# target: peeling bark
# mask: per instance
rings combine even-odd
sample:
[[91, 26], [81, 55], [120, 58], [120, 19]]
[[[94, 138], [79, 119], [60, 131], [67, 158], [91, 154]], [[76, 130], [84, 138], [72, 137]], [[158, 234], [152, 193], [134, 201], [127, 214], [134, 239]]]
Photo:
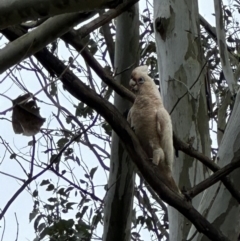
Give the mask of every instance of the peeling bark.
[[219, 47], [220, 59], [222, 66], [223, 72], [229, 87], [230, 91], [233, 93], [235, 93], [236, 89], [236, 81], [230, 64], [228, 50], [227, 51], [226, 37], [224, 25], [223, 20], [221, 0], [214, 0], [214, 4], [216, 17], [216, 28], [218, 47]]
[[48, 17], [52, 17], [56, 15], [68, 13], [79, 12], [88, 12], [106, 8], [116, 7], [120, 1], [108, 0], [92, 0], [88, 1], [84, 0], [10, 0], [8, 1], [0, 1], [0, 29], [3, 29], [11, 25], [19, 24], [25, 21], [30, 20], [35, 20], [39, 18]]
[[[200, 47], [200, 40], [195, 36], [199, 36], [199, 29], [197, 1], [188, 0], [186, 1], [160, 1], [154, 0], [154, 20], [159, 72], [160, 76], [161, 92], [165, 106], [171, 114], [174, 132], [186, 142], [193, 146], [194, 148], [208, 156], [210, 155], [210, 145], [208, 129], [208, 119], [207, 108], [204, 85], [204, 65], [202, 62], [202, 55]], [[180, 190], [183, 186], [186, 188], [192, 187], [204, 179], [207, 175], [205, 167], [193, 158], [185, 154], [180, 152], [173, 165], [174, 178], [179, 184]], [[170, 240], [185, 240], [191, 225], [182, 215], [169, 207], [170, 235]], [[201, 194], [193, 199], [193, 204], [196, 208], [201, 200]]]
[[[66, 67], [60, 60], [45, 48], [34, 55], [43, 66], [48, 70], [50, 69], [59, 77], [66, 88], [66, 90], [79, 100], [85, 103], [96, 111], [105, 118], [122, 141], [123, 147], [125, 148], [132, 159], [145, 179], [161, 199], [165, 202], [174, 207], [187, 218], [197, 227], [198, 231], [204, 233], [210, 240], [225, 241], [230, 241], [230, 240], [198, 213], [188, 201], [177, 193], [171, 191], [166, 184], [164, 178], [157, 167], [151, 163], [142, 149], [139, 142], [127, 121], [117, 109], [110, 103], [103, 98], [102, 98], [86, 85], [75, 75], [69, 70]], [[8, 34], [7, 35], [9, 39], [13, 40], [19, 36], [19, 34], [12, 30], [7, 30]], [[72, 41], [73, 35], [70, 39], [65, 38], [69, 44]], [[65, 71], [64, 75], [61, 74]]]
[[[231, 240], [237, 240], [239, 234], [240, 226], [240, 208], [238, 203], [221, 183], [218, 183], [213, 186], [205, 191], [202, 201], [199, 206], [199, 210], [214, 226], [218, 228]], [[235, 161], [240, 158], [240, 121], [239, 123], [240, 115], [240, 92], [238, 92], [232, 113], [223, 136], [219, 150], [218, 157], [218, 165], [222, 167], [223, 166]], [[240, 171], [238, 168], [230, 175], [229, 175], [236, 187], [240, 190], [238, 185], [239, 181]], [[198, 233], [192, 241], [204, 241], [207, 239], [203, 235]], [[195, 232], [195, 228], [193, 226], [190, 232], [189, 237]], [[209, 204], [209, 200], [213, 201]]]
[[0, 74], [2, 73], [15, 64], [16, 64], [35, 53], [56, 39], [70, 30], [76, 25], [86, 20], [94, 15], [93, 13], [84, 13], [80, 14], [66, 14], [54, 17], [49, 19], [40, 26], [34, 30], [28, 33], [14, 41], [8, 44], [7, 46], [0, 50]]
[[[131, 241], [131, 226], [133, 205], [135, 177], [134, 166], [122, 144], [117, 134], [113, 131], [112, 140], [110, 169], [107, 194], [105, 199], [104, 218], [104, 226], [103, 241]], [[115, 68], [117, 72], [121, 72], [130, 66], [135, 63], [135, 68], [138, 64], [139, 59], [138, 55], [139, 37], [139, 20], [138, 5], [135, 5], [117, 18], [116, 30], [115, 55]], [[130, 107], [130, 103], [117, 94], [115, 92], [114, 101], [114, 105], [122, 114]], [[134, 67], [124, 72], [116, 77], [117, 82], [128, 88], [131, 72]]]

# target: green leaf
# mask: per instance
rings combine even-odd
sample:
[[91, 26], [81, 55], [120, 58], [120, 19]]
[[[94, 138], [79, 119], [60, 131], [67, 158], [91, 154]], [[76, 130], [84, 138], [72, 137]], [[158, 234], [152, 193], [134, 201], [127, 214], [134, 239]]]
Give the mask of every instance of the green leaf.
[[57, 202], [58, 201], [57, 198], [54, 198], [52, 197], [47, 200], [50, 202]]
[[53, 188], [55, 188], [53, 184], [49, 184], [46, 190], [47, 191], [51, 191], [55, 189]]
[[32, 146], [33, 144], [33, 140], [32, 140], [28, 142], [28, 146]]
[[145, 223], [145, 219], [144, 216], [138, 216], [137, 219], [137, 224], [141, 223], [139, 224], [143, 225]]
[[87, 106], [86, 105], [85, 107], [83, 102], [81, 102], [77, 105], [79, 106], [76, 106], [75, 105], [76, 109], [75, 115], [78, 116], [86, 118], [88, 116], [86, 115], [92, 116], [93, 114], [93, 109]]
[[73, 202], [68, 202], [66, 205], [66, 209], [73, 209], [72, 206], [73, 205], [77, 204]]
[[72, 219], [68, 219], [70, 220], [62, 220], [66, 222], [65, 223], [66, 227], [70, 228], [71, 227], [74, 225], [74, 220]]
[[136, 232], [134, 232], [130, 233], [134, 236], [135, 240], [139, 240], [140, 236], [141, 238], [140, 234]]
[[78, 224], [75, 225], [75, 227], [78, 232], [77, 234], [81, 241], [82, 240], [90, 240], [91, 234], [89, 232], [91, 228], [91, 226], [90, 226], [85, 223], [80, 219], [79, 218]]
[[67, 124], [70, 124], [72, 120], [72, 117], [68, 116], [67, 115], [66, 120]]
[[57, 143], [58, 148], [61, 149], [63, 148], [65, 144], [69, 141], [69, 139], [64, 137], [64, 138], [59, 139]]
[[77, 219], [81, 217], [81, 213], [79, 212], [77, 212], [77, 214], [75, 216]]
[[88, 206], [83, 206], [82, 210], [79, 217], [81, 220], [82, 218], [86, 212], [88, 208]]
[[147, 222], [145, 222], [148, 229], [150, 232], [153, 228], [153, 226], [151, 217], [148, 216], [145, 221]]
[[136, 211], [135, 207], [132, 211], [132, 223], [135, 227], [137, 224]]
[[10, 155], [10, 159], [15, 159], [16, 158], [16, 154], [14, 153], [13, 153]]
[[55, 206], [56, 205], [53, 205], [45, 204], [43, 207], [48, 210], [53, 210]]
[[63, 196], [67, 196], [65, 192], [65, 189], [64, 188], [60, 188], [57, 192], [58, 194]]
[[40, 233], [39, 238], [41, 240], [47, 235], [48, 235], [51, 229], [48, 227], [46, 228]]
[[39, 210], [38, 209], [34, 209], [29, 215], [29, 222], [31, 222], [36, 216], [39, 212]]
[[73, 149], [71, 148], [67, 148], [67, 149], [64, 153], [65, 156], [68, 156], [72, 154], [73, 153]]
[[56, 155], [58, 154], [53, 154], [50, 159], [50, 163], [59, 163], [60, 161], [60, 156]]
[[96, 227], [101, 220], [102, 218], [102, 216], [100, 212], [98, 212], [97, 215], [94, 216], [92, 220], [92, 226], [95, 227]]
[[72, 186], [68, 187], [65, 191], [66, 193], [69, 192], [74, 189], [74, 187], [70, 187]]
[[44, 218], [45, 217], [47, 217], [45, 215], [41, 214], [39, 215], [38, 215], [34, 222], [34, 226], [33, 224], [34, 228], [34, 230], [37, 231], [40, 220]]
[[93, 177], [98, 167], [99, 166], [96, 167], [91, 169], [90, 172], [90, 176], [92, 180], [93, 178]]
[[57, 92], [57, 87], [56, 83], [51, 83], [50, 88], [50, 95], [55, 96]]
[[40, 185], [41, 186], [46, 185], [50, 183], [49, 180], [43, 180]]
[[41, 232], [46, 226], [46, 224], [45, 223], [41, 223], [38, 227], [38, 232]]
[[86, 174], [83, 175], [88, 179], [90, 178], [90, 175]]
[[80, 167], [80, 161], [78, 157], [76, 156], [75, 160]]
[[37, 197], [38, 195], [38, 191], [36, 190], [35, 189], [32, 195], [33, 197]]
[[110, 136], [111, 136], [112, 132], [112, 129], [110, 125], [106, 122], [102, 124], [102, 128], [104, 129], [106, 134]]
[[62, 198], [61, 199], [60, 197], [61, 201], [60, 203], [62, 207], [65, 207], [65, 205], [67, 202], [67, 200]]
[[79, 106], [75, 106], [76, 108], [76, 110], [75, 115], [78, 116], [82, 116], [82, 115], [84, 111], [84, 104], [85, 103], [81, 102], [77, 105]]

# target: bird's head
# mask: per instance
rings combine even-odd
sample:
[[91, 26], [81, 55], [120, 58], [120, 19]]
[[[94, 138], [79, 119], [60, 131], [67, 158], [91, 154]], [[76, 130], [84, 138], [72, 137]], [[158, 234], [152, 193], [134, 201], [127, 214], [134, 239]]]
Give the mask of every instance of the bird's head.
[[148, 76], [148, 67], [145, 65], [135, 68], [132, 72], [131, 77], [129, 84], [131, 90], [136, 94], [140, 92], [144, 85], [144, 88], [147, 88], [147, 86], [153, 86], [153, 84], [156, 85], [152, 82], [154, 81]]

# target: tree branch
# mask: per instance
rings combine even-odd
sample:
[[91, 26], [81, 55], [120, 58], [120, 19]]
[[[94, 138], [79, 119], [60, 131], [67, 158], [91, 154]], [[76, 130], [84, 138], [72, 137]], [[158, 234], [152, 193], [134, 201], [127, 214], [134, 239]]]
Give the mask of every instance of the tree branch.
[[[85, 49], [82, 52], [83, 45], [78, 37], [74, 31], [71, 31], [66, 34], [62, 36], [62, 39], [73, 46], [76, 50], [81, 51], [82, 55], [91, 67], [98, 75], [102, 80], [112, 88], [120, 95], [124, 97], [133, 102], [135, 97], [132, 93], [122, 86], [115, 82], [113, 78], [108, 75], [101, 66], [89, 52], [89, 51]], [[201, 153], [195, 150], [187, 144], [183, 142], [174, 134], [174, 144], [176, 149], [181, 150], [187, 154], [199, 160], [200, 161], [214, 172], [219, 171], [220, 167], [212, 161], [212, 160]], [[235, 199], [240, 203], [240, 194], [233, 184], [229, 178], [225, 177], [221, 179], [226, 187]]]
[[228, 52], [227, 50], [226, 37], [223, 19], [222, 10], [222, 5], [221, 7], [222, 1], [220, 0], [214, 0], [214, 4], [216, 17], [216, 27], [217, 39], [222, 67], [224, 75], [228, 84], [228, 86], [230, 90], [234, 95], [236, 90], [236, 80], [233, 74], [233, 73], [229, 60]]
[[200, 233], [204, 233], [210, 240], [229, 241], [223, 234], [212, 225], [188, 202], [180, 195], [171, 189], [166, 181], [165, 173], [160, 170], [162, 169], [150, 163], [146, 154], [143, 150], [137, 138], [126, 120], [113, 105], [104, 99], [79, 80], [70, 70], [67, 70], [64, 75], [61, 76], [66, 67], [57, 57], [52, 54], [45, 48], [44, 49], [35, 54], [35, 56], [44, 67], [53, 71], [56, 75], [61, 77], [61, 80], [66, 90], [76, 98], [85, 103], [90, 107], [97, 111], [100, 115], [104, 117], [122, 141], [123, 146], [127, 151], [130, 157], [136, 165], [145, 179], [162, 200], [175, 208], [193, 223]]
[[86, 20], [94, 15], [94, 13], [83, 13], [79, 14], [67, 14], [54, 17], [49, 19], [37, 28], [8, 44], [7, 46], [0, 50], [0, 74], [2, 73], [15, 64], [16, 64], [35, 53], [53, 41], [57, 38], [70, 30], [74, 26]]
[[[220, 170], [220, 167], [216, 164], [208, 157], [197, 151], [192, 147], [188, 144], [182, 141], [174, 134], [173, 137], [174, 145], [175, 149], [180, 150], [192, 157], [196, 158], [197, 159], [211, 170], [214, 172], [216, 172]], [[232, 182], [229, 177], [222, 177], [221, 180], [225, 186], [234, 198], [240, 203], [240, 195], [239, 191], [235, 188], [233, 183]]]
[[93, 0], [89, 1], [83, 0], [74, 1], [52, 0], [44, 0], [38, 1], [37, 5], [35, 0], [15, 0], [13, 1], [0, 1], [0, 29], [3, 29], [11, 25], [19, 24], [25, 21], [30, 20], [36, 20], [40, 18], [46, 17], [50, 17], [61, 14], [77, 12], [88, 12], [95, 11], [100, 9], [117, 7], [116, 6], [123, 1], [119, 0], [117, 1], [109, 0]]
[[[80, 81], [71, 71], [67, 70], [61, 78], [61, 80], [66, 90], [76, 98], [85, 103], [96, 111], [106, 119], [106, 120], [112, 127], [122, 141], [123, 146], [128, 152], [130, 157], [143, 175], [146, 181], [151, 185], [154, 190], [165, 202], [174, 207], [186, 217], [195, 225], [199, 232], [203, 233], [210, 239], [222, 241], [226, 241], [229, 239], [212, 225], [188, 202], [181, 196], [173, 191], [169, 187], [163, 172], [149, 161], [138, 140], [127, 121], [125, 119], [112, 104], [107, 101], [97, 94], [87, 86]], [[58, 77], [66, 67], [58, 58], [53, 55], [45, 48], [45, 49], [35, 54], [38, 60], [45, 66], [51, 67]]]
[[[41, 171], [37, 174], [33, 176], [29, 176], [29, 177], [24, 183], [14, 194], [9, 200], [5, 206], [0, 214], [0, 220], [3, 218], [8, 209], [14, 201], [23, 191], [30, 183], [45, 173], [46, 171], [51, 169], [52, 167], [52, 166], [56, 160], [60, 159], [60, 158], [64, 152], [75, 140], [79, 138], [83, 133], [80, 133], [74, 137], [61, 149], [57, 155], [53, 157], [50, 163]], [[86, 127], [86, 131], [92, 127], [92, 125], [90, 125], [87, 129]]]
[[[200, 23], [213, 40], [217, 43], [217, 37], [216, 28], [210, 25], [207, 21], [203, 16], [199, 15]], [[239, 60], [232, 54], [231, 49], [227, 46], [228, 55], [232, 64], [237, 66], [237, 68], [234, 73], [235, 80], [239, 79], [240, 75], [240, 67]]]
[[66, 34], [61, 37], [64, 41], [73, 46], [77, 51], [81, 52], [81, 54], [85, 60], [89, 65], [96, 73], [102, 80], [105, 83], [121, 96], [127, 99], [132, 102], [134, 101], [135, 97], [135, 95], [130, 91], [121, 85], [117, 83], [113, 77], [109, 76], [109, 75], [102, 67], [98, 62], [87, 49], [83, 49], [84, 45], [81, 42], [81, 38], [77, 35], [76, 31], [71, 30], [73, 31], [70, 31]]
[[188, 190], [187, 190], [186, 194], [191, 198], [195, 197], [197, 195], [203, 191], [216, 183], [220, 180], [227, 176], [230, 173], [236, 169], [240, 167], [240, 160], [237, 161], [232, 163], [231, 163], [222, 168], [206, 179], [198, 184], [194, 187]]

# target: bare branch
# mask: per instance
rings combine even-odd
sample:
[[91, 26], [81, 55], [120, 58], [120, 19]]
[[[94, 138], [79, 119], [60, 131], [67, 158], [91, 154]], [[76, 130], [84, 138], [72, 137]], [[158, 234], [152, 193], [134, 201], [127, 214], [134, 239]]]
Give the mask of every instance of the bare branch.
[[[79, 133], [81, 134], [78, 134], [69, 141], [59, 152], [51, 161], [42, 171], [37, 174], [33, 176], [29, 176], [29, 177], [24, 183], [15, 193], [9, 200], [5, 206], [0, 214], [0, 220], [3, 218], [8, 209], [15, 200], [30, 183], [45, 173], [46, 171], [51, 169], [55, 161], [59, 159], [64, 152], [74, 141], [80, 137], [83, 133]], [[86, 131], [93, 126], [91, 124], [86, 130]]]
[[203, 191], [216, 183], [224, 177], [225, 177], [230, 173], [240, 167], [240, 162], [238, 159], [238, 161], [231, 163], [222, 168], [206, 179], [187, 191], [186, 194], [191, 198], [195, 197], [197, 195]]
[[14, 2], [4, 1], [0, 1], [0, 29], [3, 29], [11, 25], [19, 24], [22, 22], [29, 20], [36, 20], [40, 18], [46, 17], [50, 17], [61, 14], [77, 12], [88, 12], [106, 8], [112, 8], [117, 6], [120, 1], [106, 0], [91, 1], [81, 0], [76, 1], [48, 0], [44, 0], [38, 1], [37, 5], [35, 0], [29, 0], [25, 1], [19, 0], [14, 0]]
[[61, 37], [62, 39], [73, 46], [76, 50], [81, 51], [81, 54], [85, 60], [89, 65], [96, 73], [102, 80], [104, 82], [109, 86], [115, 90], [120, 96], [124, 97], [130, 101], [133, 102], [135, 98], [134, 94], [124, 87], [116, 82], [113, 77], [109, 76], [109, 74], [105, 71], [94, 57], [90, 54], [88, 50], [84, 49], [82, 52], [81, 49], [83, 48], [83, 44], [81, 42], [81, 38], [77, 35], [75, 31], [71, 31]]
[[70, 30], [74, 26], [80, 23], [93, 16], [95, 13], [84, 13], [80, 14], [67, 14], [54, 17], [49, 19], [37, 28], [12, 42], [7, 45], [7, 46], [0, 50], [0, 73], [2, 73], [10, 67], [18, 63], [44, 47], [62, 35]]
[[[189, 155], [195, 158], [201, 162], [210, 169], [214, 172], [217, 172], [221, 168], [216, 164], [210, 158], [199, 152], [194, 149], [193, 147], [186, 143], [182, 141], [174, 134], [173, 136], [174, 146], [176, 150], [180, 150]], [[234, 185], [230, 179], [226, 177], [222, 177], [221, 180], [225, 186], [236, 200], [240, 203], [240, 194], [238, 190], [234, 187]]]
[[216, 24], [217, 40], [220, 54], [220, 58], [224, 75], [228, 84], [229, 88], [232, 93], [235, 93], [236, 84], [236, 80], [233, 74], [233, 72], [230, 65], [229, 58], [228, 54], [226, 41], [226, 37], [223, 19], [222, 12], [222, 1], [220, 0], [214, 0], [214, 4], [216, 17]]
[[[69, 70], [60, 78], [67, 91], [79, 100], [85, 103], [96, 111], [105, 118], [122, 141], [123, 146], [127, 151], [129, 155], [140, 171], [145, 179], [162, 200], [175, 208], [193, 223], [198, 230], [200, 232], [204, 233], [210, 240], [212, 239], [222, 241], [229, 241], [229, 239], [223, 235], [221, 231], [218, 230], [212, 225], [188, 202], [180, 195], [172, 190], [166, 180], [165, 173], [161, 171], [161, 167], [157, 168], [149, 161], [146, 154], [142, 149], [140, 143], [126, 120], [113, 105], [98, 95], [91, 89], [79, 80], [80, 79]], [[45, 67], [53, 70], [58, 77], [66, 67], [57, 57], [52, 54], [45, 48], [44, 49], [35, 54], [35, 56], [41, 63]]]
[[[137, 138], [129, 125], [125, 119], [112, 104], [105, 100], [91, 89], [80, 81], [69, 69], [61, 79], [67, 91], [75, 97], [97, 111], [101, 115], [105, 118], [122, 141], [123, 145], [138, 168], [143, 175], [146, 181], [151, 185], [154, 190], [165, 202], [174, 207], [192, 222], [200, 232], [204, 233], [209, 239], [216, 239], [220, 241], [226, 241], [229, 239], [212, 225], [188, 202], [181, 196], [173, 191], [168, 185], [164, 176], [165, 174], [161, 172], [161, 168], [156, 168], [148, 159], [146, 155], [143, 151]], [[46, 49], [44, 49], [35, 55], [43, 65], [50, 65], [55, 72], [58, 77], [62, 71], [66, 66]]]
[[[199, 15], [200, 23], [215, 42], [217, 42], [217, 37], [216, 28], [211, 26], [203, 16]], [[240, 66], [239, 61], [232, 53], [229, 47], [227, 45], [228, 55], [232, 64], [237, 66], [237, 68], [234, 73], [235, 80], [237, 80], [240, 76]]]

